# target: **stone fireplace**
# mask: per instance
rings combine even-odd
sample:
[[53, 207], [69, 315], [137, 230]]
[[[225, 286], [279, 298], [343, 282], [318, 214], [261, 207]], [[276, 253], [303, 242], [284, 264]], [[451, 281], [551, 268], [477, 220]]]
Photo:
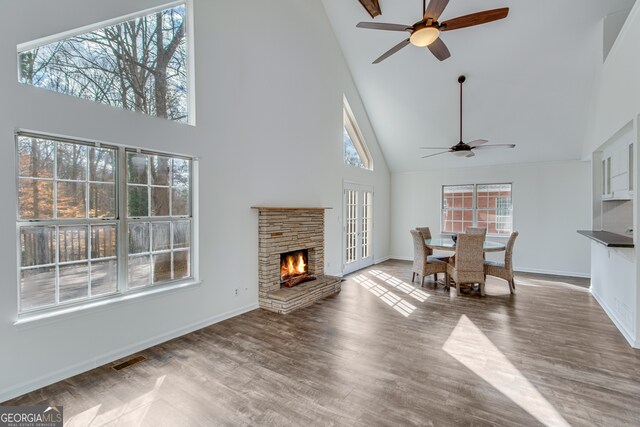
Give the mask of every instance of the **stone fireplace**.
[[[284, 314], [310, 305], [319, 300], [341, 291], [341, 278], [324, 275], [324, 208], [253, 207], [259, 211], [259, 251], [258, 255], [259, 287], [259, 303], [261, 308]], [[294, 273], [284, 277], [283, 262], [294, 269]], [[293, 255], [303, 253], [303, 256]], [[287, 259], [290, 254], [292, 259]]]

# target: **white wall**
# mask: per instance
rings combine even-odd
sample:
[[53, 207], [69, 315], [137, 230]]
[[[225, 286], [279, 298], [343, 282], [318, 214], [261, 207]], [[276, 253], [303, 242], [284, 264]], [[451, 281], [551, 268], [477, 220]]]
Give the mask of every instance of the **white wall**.
[[[590, 272], [589, 263], [589, 241], [576, 233], [577, 229], [591, 229], [591, 196], [590, 163], [575, 161], [569, 162], [538, 163], [487, 167], [471, 167], [392, 175], [391, 252], [393, 258], [412, 259], [413, 251], [409, 230], [418, 226], [430, 226], [434, 235], [440, 232], [441, 185], [460, 184], [513, 182], [513, 194], [514, 229], [520, 232], [514, 251], [514, 268], [518, 270], [567, 275], [588, 276]], [[470, 159], [461, 159], [462, 163]]]
[[[0, 191], [5, 202], [0, 207], [0, 223], [6, 237], [0, 241], [0, 268], [3, 273], [0, 297], [0, 401], [137, 350], [167, 338], [257, 306], [257, 212], [249, 208], [254, 205], [332, 206], [326, 217], [326, 272], [340, 274], [341, 246], [340, 223], [343, 179], [373, 185], [376, 192], [374, 250], [377, 259], [389, 256], [389, 173], [359, 96], [320, 1], [278, 0], [194, 0], [197, 126], [182, 125], [19, 84], [16, 77], [16, 44], [163, 4], [162, 0], [23, 0], [4, 3], [0, 55], [0, 136], [6, 165], [0, 169]], [[202, 285], [24, 326], [13, 326], [17, 316], [17, 276], [16, 272], [14, 130], [22, 128], [200, 156], [200, 268]], [[342, 97], [345, 92], [374, 158], [375, 172], [358, 170], [342, 165]], [[240, 296], [234, 296], [234, 288], [240, 288]]]
[[[637, 168], [640, 163], [638, 144], [640, 129], [638, 121], [640, 110], [640, 56], [637, 51], [640, 44], [640, 2], [636, 2], [604, 65], [598, 69], [598, 83], [593, 89], [592, 116], [589, 122], [589, 139], [584, 143], [583, 153], [585, 158], [589, 158], [594, 151], [621, 131], [629, 122], [633, 123], [632, 137], [635, 138], [636, 148], [635, 189], [639, 188]], [[631, 344], [640, 347], [640, 282], [640, 266], [638, 248], [625, 252], [624, 262], [614, 263], [604, 256], [609, 254], [600, 250], [593, 250], [593, 269], [611, 269], [624, 268], [631, 271], [626, 271], [621, 282], [611, 275], [606, 275], [598, 282], [592, 281], [592, 291], [610, 317], [614, 321]], [[640, 241], [638, 198], [637, 191], [634, 200], [634, 241], [637, 246]], [[624, 306], [620, 305], [619, 301], [624, 302]]]

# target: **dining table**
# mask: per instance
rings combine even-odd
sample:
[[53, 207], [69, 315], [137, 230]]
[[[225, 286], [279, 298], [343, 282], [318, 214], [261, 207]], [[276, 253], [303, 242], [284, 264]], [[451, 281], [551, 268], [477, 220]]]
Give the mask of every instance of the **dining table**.
[[[456, 251], [456, 244], [451, 238], [445, 237], [437, 238], [425, 239], [425, 245], [432, 249], [450, 251]], [[506, 250], [506, 245], [502, 243], [498, 242], [485, 240], [483, 244], [483, 252], [498, 252]]]

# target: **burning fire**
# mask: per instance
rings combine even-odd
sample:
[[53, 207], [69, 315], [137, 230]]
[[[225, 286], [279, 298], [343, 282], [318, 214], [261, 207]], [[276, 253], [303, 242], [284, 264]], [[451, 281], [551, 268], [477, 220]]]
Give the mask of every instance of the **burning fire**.
[[286, 280], [293, 277], [307, 273], [307, 265], [305, 262], [304, 257], [302, 251], [294, 254], [290, 254], [283, 258], [281, 264], [281, 276], [282, 280]]

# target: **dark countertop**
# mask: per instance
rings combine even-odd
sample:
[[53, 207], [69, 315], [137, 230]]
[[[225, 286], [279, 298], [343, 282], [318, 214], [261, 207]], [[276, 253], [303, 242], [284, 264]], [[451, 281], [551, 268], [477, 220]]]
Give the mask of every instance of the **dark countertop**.
[[610, 247], [634, 248], [633, 238], [605, 231], [589, 230], [577, 230], [578, 233], [587, 237], [605, 246]]

